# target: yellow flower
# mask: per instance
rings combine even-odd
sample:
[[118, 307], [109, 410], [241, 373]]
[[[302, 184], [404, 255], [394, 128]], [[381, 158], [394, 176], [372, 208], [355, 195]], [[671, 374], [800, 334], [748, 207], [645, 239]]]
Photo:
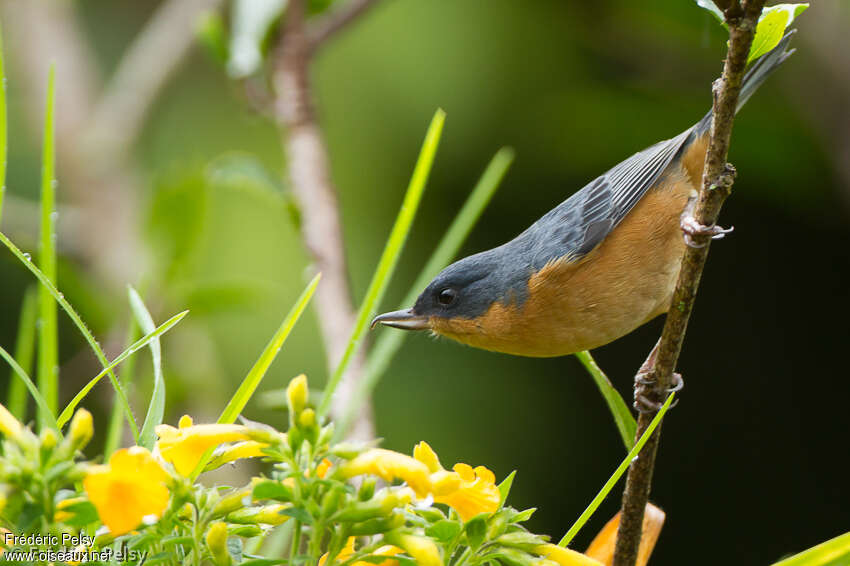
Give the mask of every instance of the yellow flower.
[[208, 424], [194, 425], [190, 416], [184, 415], [179, 422], [179, 428], [175, 428], [169, 425], [160, 425], [156, 427], [156, 432], [159, 437], [157, 447], [163, 459], [172, 463], [179, 474], [186, 476], [191, 474], [207, 450], [225, 443], [250, 440], [250, 436], [246, 432], [246, 427], [240, 425], [224, 424]]
[[428, 467], [423, 463], [409, 456], [385, 449], [374, 448], [362, 453], [340, 467], [340, 471], [344, 477], [351, 477], [364, 474], [370, 474], [375, 475], [389, 482], [398, 479], [404, 480], [416, 493], [420, 497], [426, 497], [431, 490], [431, 484]]
[[161, 466], [146, 449], [136, 446], [131, 448], [116, 451], [110, 458], [108, 465], [95, 466], [89, 472], [84, 480], [84, 487], [89, 499], [96, 508], [103, 524], [107, 526], [113, 536], [121, 535], [137, 527], [143, 520], [152, 516], [158, 519], [166, 509], [169, 499], [169, 492], [165, 484], [168, 476]]
[[327, 473], [332, 464], [332, 462], [327, 458], [323, 458], [323, 460], [317, 465], [316, 474], [319, 478], [323, 479]]
[[459, 463], [453, 467], [454, 472], [448, 472], [443, 469], [435, 452], [426, 442], [422, 441], [414, 449], [414, 458], [426, 465], [431, 472], [432, 493], [436, 502], [448, 505], [456, 510], [464, 521], [484, 512], [492, 513], [498, 510], [501, 499], [501, 495], [495, 483], [495, 476], [490, 470], [483, 466], [479, 466], [474, 469], [467, 464]]
[[602, 563], [585, 555], [571, 549], [547, 543], [534, 548], [533, 552], [548, 560], [554, 561], [561, 566], [604, 566]]

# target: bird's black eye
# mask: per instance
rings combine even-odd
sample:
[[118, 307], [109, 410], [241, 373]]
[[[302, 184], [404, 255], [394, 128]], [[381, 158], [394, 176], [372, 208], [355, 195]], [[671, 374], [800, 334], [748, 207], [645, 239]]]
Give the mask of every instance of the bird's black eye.
[[438, 302], [443, 306], [447, 306], [453, 303], [456, 299], [457, 293], [454, 289], [450, 288], [444, 288], [438, 293], [437, 298]]

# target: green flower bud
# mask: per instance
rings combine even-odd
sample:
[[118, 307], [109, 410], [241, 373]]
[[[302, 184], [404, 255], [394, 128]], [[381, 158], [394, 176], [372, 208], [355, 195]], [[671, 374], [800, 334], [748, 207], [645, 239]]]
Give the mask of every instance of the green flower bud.
[[228, 533], [226, 524], [222, 522], [213, 522], [209, 528], [206, 537], [206, 542], [214, 561], [217, 566], [230, 566], [232, 562], [231, 557], [228, 551], [227, 546]]
[[403, 526], [405, 522], [404, 514], [398, 511], [394, 511], [389, 517], [383, 517], [352, 524], [348, 532], [350, 536], [371, 536], [384, 533]]
[[40, 434], [41, 446], [43, 450], [52, 450], [56, 446], [58, 439], [56, 432], [50, 428], [44, 428]]
[[93, 419], [91, 413], [82, 407], [76, 411], [69, 426], [70, 440], [74, 450], [81, 450], [86, 446], [93, 436]]
[[290, 381], [286, 391], [288, 404], [291, 415], [296, 416], [301, 413], [307, 405], [309, 397], [309, 393], [307, 379], [305, 375], [301, 374]]

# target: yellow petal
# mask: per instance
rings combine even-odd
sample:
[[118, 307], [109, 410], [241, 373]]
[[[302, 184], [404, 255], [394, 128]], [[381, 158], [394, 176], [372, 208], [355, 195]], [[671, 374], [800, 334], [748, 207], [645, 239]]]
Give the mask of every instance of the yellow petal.
[[443, 469], [440, 463], [437, 455], [427, 442], [422, 441], [414, 447], [413, 456], [415, 459], [425, 464], [432, 473], [437, 472]]
[[375, 475], [389, 482], [398, 479], [405, 481], [416, 493], [420, 497], [425, 497], [431, 491], [431, 485], [428, 467], [423, 463], [409, 456], [388, 450], [376, 448], [364, 452], [342, 466], [340, 470], [344, 477], [351, 477], [364, 474]]
[[249, 440], [245, 427], [240, 425], [220, 424], [209, 424], [193, 425], [190, 417], [185, 415], [180, 420], [180, 428], [176, 429], [168, 425], [160, 425], [155, 429], [159, 439], [157, 446], [164, 460], [172, 463], [179, 474], [187, 477], [194, 470], [207, 450], [225, 443]]
[[128, 532], [136, 527], [148, 516], [160, 517], [167, 506], [170, 495], [165, 483], [168, 477], [160, 465], [146, 449], [139, 447], [119, 450], [112, 454], [108, 466], [96, 466], [90, 469], [83, 483], [89, 499], [96, 508], [103, 524], [107, 526], [112, 534], [116, 536]]
[[447, 493], [435, 494], [435, 502], [446, 504], [455, 509], [464, 521], [484, 512], [491, 513], [498, 510], [501, 499], [501, 495], [495, 483], [495, 476], [490, 470], [482, 466], [473, 469], [465, 464], [456, 464], [454, 468], [456, 476], [461, 480], [457, 489]]

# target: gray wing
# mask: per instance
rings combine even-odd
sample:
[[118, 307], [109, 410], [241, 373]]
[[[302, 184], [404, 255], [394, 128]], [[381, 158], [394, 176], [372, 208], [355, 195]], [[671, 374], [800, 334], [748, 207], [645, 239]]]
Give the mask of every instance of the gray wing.
[[543, 264], [552, 259], [566, 255], [580, 257], [593, 249], [615, 228], [643, 196], [657, 181], [680, 151], [688, 144], [693, 127], [674, 138], [660, 142], [630, 157], [591, 182], [536, 222], [527, 232], [536, 236], [546, 235], [546, 241], [536, 241], [537, 252], [534, 264]]

